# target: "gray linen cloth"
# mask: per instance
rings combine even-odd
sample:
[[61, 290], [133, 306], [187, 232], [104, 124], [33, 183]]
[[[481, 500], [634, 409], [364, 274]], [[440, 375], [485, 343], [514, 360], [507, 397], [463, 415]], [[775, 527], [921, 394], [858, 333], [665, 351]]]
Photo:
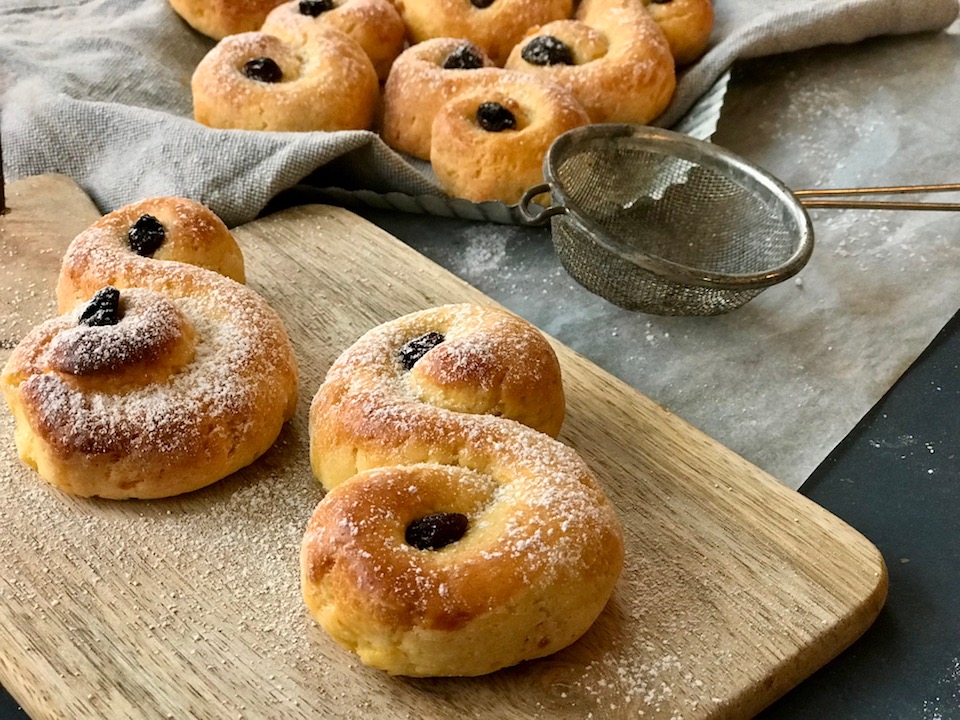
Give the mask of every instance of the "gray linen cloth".
[[[209, 129], [192, 121], [191, 73], [215, 42], [196, 33], [175, 14], [166, 0], [1, 0], [0, 7], [0, 140], [3, 144], [4, 173], [8, 181], [41, 173], [60, 173], [74, 178], [104, 213], [147, 196], [182, 195], [208, 204], [230, 227], [253, 219], [277, 193], [304, 182], [412, 195], [442, 194], [431, 177], [386, 146], [374, 132], [284, 133]], [[670, 128], [735, 61], [834, 43], [852, 43], [872, 36], [937, 30], [948, 26], [958, 14], [958, 0], [715, 0], [716, 24], [708, 53], [681, 76], [673, 103], [655, 124]]]

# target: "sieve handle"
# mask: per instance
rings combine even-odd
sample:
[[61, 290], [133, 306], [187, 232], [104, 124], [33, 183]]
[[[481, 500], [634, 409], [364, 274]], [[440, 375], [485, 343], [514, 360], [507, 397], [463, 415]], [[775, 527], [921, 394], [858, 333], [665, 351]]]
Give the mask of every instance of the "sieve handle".
[[874, 200], [838, 200], [833, 198], [847, 196], [866, 196], [882, 194], [910, 194], [960, 191], [960, 184], [950, 183], [945, 184], [858, 188], [812, 189], [792, 191], [804, 207], [809, 208], [878, 209], [947, 211], [960, 210], [960, 203], [909, 202], [905, 201]]
[[566, 213], [568, 209], [562, 205], [552, 205], [535, 213], [530, 210], [529, 206], [535, 196], [550, 191], [550, 185], [546, 183], [542, 183], [527, 189], [520, 198], [517, 205], [523, 224], [530, 226], [536, 226], [545, 224], [548, 219], [556, 215]]

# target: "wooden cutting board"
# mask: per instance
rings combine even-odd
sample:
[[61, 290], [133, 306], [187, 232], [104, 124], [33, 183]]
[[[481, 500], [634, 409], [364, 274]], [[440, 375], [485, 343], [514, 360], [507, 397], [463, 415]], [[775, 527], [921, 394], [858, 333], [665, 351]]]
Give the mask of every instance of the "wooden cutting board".
[[[887, 574], [880, 552], [852, 528], [565, 347], [556, 343], [568, 394], [568, 419], [561, 439], [581, 452], [600, 478], [625, 523], [627, 564], [613, 599], [592, 629], [575, 645], [549, 658], [475, 679], [402, 679], [365, 668], [311, 622], [300, 600], [297, 574], [299, 537], [321, 493], [308, 465], [307, 408], [331, 361], [366, 329], [404, 313], [446, 302], [492, 303], [488, 298], [376, 227], [342, 209], [305, 205], [237, 228], [250, 282], [285, 318], [301, 365], [300, 409], [273, 449], [253, 466], [205, 490], [170, 500], [114, 502], [71, 498], [53, 489], [17, 460], [12, 443], [12, 419], [2, 412], [0, 431], [0, 679], [33, 717], [278, 718], [356, 717], [443, 718], [684, 718], [752, 716], [845, 648], [870, 625], [886, 597]], [[56, 261], [72, 236], [98, 215], [79, 189], [56, 177], [31, 179], [7, 188], [11, 212], [0, 220], [2, 362], [26, 327], [52, 312]]]

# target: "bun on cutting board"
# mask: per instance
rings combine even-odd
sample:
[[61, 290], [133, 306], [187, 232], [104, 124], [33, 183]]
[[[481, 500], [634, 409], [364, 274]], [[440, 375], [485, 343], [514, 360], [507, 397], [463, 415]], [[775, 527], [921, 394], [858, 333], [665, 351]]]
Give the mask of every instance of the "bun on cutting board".
[[74, 495], [113, 498], [149, 498], [168, 497], [204, 487], [253, 462], [271, 446], [296, 406], [297, 368], [283, 322], [259, 295], [241, 284], [244, 276], [242, 255], [231, 234], [215, 214], [198, 203], [179, 198], [155, 198], [121, 208], [98, 221], [72, 241], [63, 260], [57, 291], [61, 315], [36, 327], [17, 346], [0, 374], [0, 385], [16, 420], [15, 440], [20, 457], [50, 483]]
[[301, 578], [304, 601], [315, 619], [336, 641], [356, 652], [365, 664], [396, 674], [416, 676], [474, 676], [550, 654], [573, 642], [589, 628], [610, 597], [623, 565], [623, 542], [619, 520], [596, 480], [578, 453], [550, 437], [558, 432], [565, 412], [557, 358], [543, 336], [526, 322], [501, 310], [453, 304], [405, 316], [370, 330], [336, 360], [315, 397], [310, 410], [311, 463], [327, 492], [311, 517], [301, 545]]

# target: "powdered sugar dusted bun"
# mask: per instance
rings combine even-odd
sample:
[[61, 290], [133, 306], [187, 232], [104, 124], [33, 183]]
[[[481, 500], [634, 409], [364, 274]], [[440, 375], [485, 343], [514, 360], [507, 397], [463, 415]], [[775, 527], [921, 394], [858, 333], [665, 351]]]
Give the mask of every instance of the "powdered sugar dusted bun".
[[400, 15], [390, 0], [291, 0], [277, 7], [268, 15], [260, 29], [263, 33], [289, 37], [314, 24], [328, 24], [345, 33], [358, 43], [371, 60], [379, 78], [385, 81], [392, 63], [404, 48], [406, 28]]
[[490, 308], [456, 304], [402, 317], [368, 332], [335, 362], [311, 406], [311, 454], [314, 470], [331, 491], [319, 503], [306, 529], [301, 548], [301, 580], [305, 603], [322, 627], [369, 665], [396, 674], [420, 676], [478, 675], [557, 651], [580, 637], [597, 617], [614, 589], [623, 561], [622, 532], [614, 511], [582, 459], [571, 449], [525, 423], [557, 433], [564, 411], [557, 359], [541, 334], [518, 317]]
[[561, 86], [520, 73], [504, 71], [500, 79], [490, 86], [466, 91], [444, 105], [435, 118], [432, 131], [431, 160], [433, 169], [448, 194], [476, 201], [498, 200], [508, 204], [516, 203], [526, 189], [543, 182], [542, 168], [543, 156], [555, 138], [568, 130], [588, 124], [589, 119], [585, 111], [567, 90]]
[[238, 287], [245, 282], [243, 255], [234, 237], [218, 216], [203, 204], [185, 198], [157, 197], [130, 204], [104, 216], [75, 239], [68, 248], [62, 261], [57, 287], [58, 309], [64, 313], [87, 301], [106, 284], [121, 288], [146, 287], [171, 295], [190, 294], [196, 283], [222, 283], [221, 275], [234, 280]]
[[170, 0], [171, 7], [194, 29], [207, 36], [218, 40], [228, 35], [251, 31], [259, 29], [268, 13], [284, 0]]
[[572, 16], [574, 0], [394, 0], [408, 28], [411, 41], [417, 43], [432, 38], [449, 37], [466, 38], [482, 48], [498, 65], [502, 65], [513, 48], [529, 27]]
[[[20, 457], [53, 484], [75, 495], [114, 498], [151, 498], [172, 496], [206, 486], [253, 462], [274, 443], [284, 422], [291, 417], [296, 403], [297, 368], [281, 318], [255, 292], [218, 272], [189, 262], [236, 269], [240, 251], [222, 223], [205, 207], [184, 199], [158, 198], [131, 205], [106, 216], [75, 238], [64, 258], [57, 296], [64, 315], [38, 326], [21, 341], [3, 369], [0, 383], [16, 420], [16, 443]], [[207, 245], [226, 248], [227, 261], [219, 262]]]
[[645, 9], [641, 0], [582, 0], [578, 8], [576, 20], [557, 21], [531, 30], [512, 52], [506, 64], [507, 68], [529, 73], [558, 82], [571, 90], [595, 123], [614, 122], [646, 124], [660, 115], [670, 102], [676, 85], [674, 60], [663, 32]]
[[408, 315], [370, 330], [336, 360], [312, 401], [310, 416], [312, 469], [327, 490], [363, 470], [388, 464], [410, 464], [429, 460], [444, 462], [455, 456], [459, 437], [447, 437], [451, 445], [439, 450], [440, 437], [432, 437], [427, 428], [440, 429], [436, 423], [450, 421], [465, 429], [488, 414], [523, 424], [554, 437], [559, 432], [564, 416], [564, 398], [559, 366], [553, 350], [540, 332], [527, 322], [505, 311], [469, 305], [450, 305]]
[[481, 49], [467, 40], [452, 38], [437, 38], [409, 47], [396, 60], [384, 87], [381, 135], [384, 141], [393, 148], [422, 159], [429, 159], [433, 120], [442, 106], [459, 92], [494, 82], [501, 72]]
[[220, 41], [198, 64], [192, 78], [194, 117], [200, 123], [214, 128], [285, 131], [368, 129], [372, 126], [379, 96], [379, 81], [370, 59], [354, 40], [333, 27], [317, 24], [309, 32], [301, 31], [283, 38], [261, 32], [249, 32], [229, 36]]
[[677, 65], [684, 66], [696, 61], [705, 51], [708, 45], [714, 22], [714, 14], [712, 0], [644, 0], [645, 6], [666, 36]]

